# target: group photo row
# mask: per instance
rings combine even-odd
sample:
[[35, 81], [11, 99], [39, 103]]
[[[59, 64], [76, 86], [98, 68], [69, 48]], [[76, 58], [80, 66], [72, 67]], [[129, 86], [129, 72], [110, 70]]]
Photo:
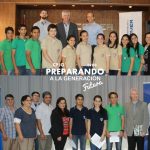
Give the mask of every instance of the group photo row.
[[[131, 76], [150, 75], [150, 58], [149, 54], [150, 48], [150, 32], [145, 33], [145, 43], [139, 43], [138, 37], [136, 33], [131, 33], [130, 35], [125, 32], [122, 36], [120, 40], [116, 31], [112, 31], [109, 33], [109, 37], [105, 37], [102, 26], [95, 22], [95, 17], [93, 12], [88, 12], [86, 18], [87, 16], [87, 23], [83, 26], [81, 31], [79, 32], [76, 24], [71, 22], [70, 17], [70, 10], [62, 10], [62, 22], [55, 24], [52, 23], [47, 20], [48, 14], [46, 10], [42, 10], [40, 13], [40, 20], [33, 24], [30, 31], [27, 31], [27, 27], [24, 23], [18, 26], [15, 32], [13, 28], [9, 26], [5, 28], [6, 38], [0, 42], [0, 74], [3, 75], [71, 75], [99, 75], [113, 75], [118, 76], [123, 75]], [[14, 31], [17, 35], [14, 35]]]

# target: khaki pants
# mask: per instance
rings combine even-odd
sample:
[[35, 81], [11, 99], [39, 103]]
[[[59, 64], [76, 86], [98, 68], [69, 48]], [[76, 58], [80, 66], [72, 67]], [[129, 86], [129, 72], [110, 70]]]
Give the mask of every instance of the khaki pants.
[[34, 144], [34, 138], [24, 138], [22, 142], [19, 141], [19, 147], [20, 149], [18, 150], [33, 150]]
[[18, 141], [17, 139], [12, 139], [8, 138], [7, 141], [3, 141], [3, 150], [19, 150], [19, 146]]
[[41, 140], [40, 136], [38, 136], [39, 146], [39, 150], [51, 150], [52, 146], [52, 139], [51, 135], [47, 135], [46, 138], [46, 140]]

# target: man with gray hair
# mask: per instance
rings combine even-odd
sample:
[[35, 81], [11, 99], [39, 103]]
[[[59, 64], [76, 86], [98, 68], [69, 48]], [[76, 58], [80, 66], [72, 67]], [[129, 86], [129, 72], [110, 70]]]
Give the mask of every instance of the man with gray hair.
[[49, 131], [51, 127], [50, 117], [53, 109], [53, 106], [51, 104], [52, 95], [51, 94], [49, 91], [45, 91], [45, 93], [44, 91], [42, 95], [43, 99], [43, 102], [38, 106], [36, 110], [36, 114], [38, 130], [38, 136], [39, 146], [39, 150], [51, 150], [52, 144], [52, 138], [50, 134], [49, 135]]
[[137, 144], [137, 149], [140, 150], [144, 150], [144, 136], [146, 135], [149, 124], [149, 117], [148, 108], [146, 103], [139, 100], [138, 92], [137, 89], [131, 89], [130, 96], [131, 101], [126, 104], [125, 107], [125, 134], [124, 132], [125, 138], [127, 135], [128, 145], [128, 150], [135, 150]]
[[63, 48], [67, 45], [67, 37], [71, 35], [74, 35], [76, 40], [76, 46], [79, 40], [78, 37], [78, 32], [77, 25], [71, 22], [70, 21], [70, 11], [66, 10], [63, 10], [62, 13], [62, 22], [58, 23], [57, 26], [57, 38], [62, 42]]

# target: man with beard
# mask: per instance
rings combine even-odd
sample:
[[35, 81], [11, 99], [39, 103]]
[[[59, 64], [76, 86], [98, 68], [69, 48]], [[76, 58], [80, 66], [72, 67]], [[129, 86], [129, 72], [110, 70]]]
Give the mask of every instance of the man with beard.
[[48, 16], [48, 12], [46, 10], [42, 10], [40, 13], [40, 20], [38, 22], [34, 23], [33, 27], [34, 26], [38, 26], [40, 29], [40, 35], [39, 40], [42, 41], [44, 37], [45, 38], [48, 34], [47, 27], [48, 29], [48, 26], [52, 23], [47, 20]]

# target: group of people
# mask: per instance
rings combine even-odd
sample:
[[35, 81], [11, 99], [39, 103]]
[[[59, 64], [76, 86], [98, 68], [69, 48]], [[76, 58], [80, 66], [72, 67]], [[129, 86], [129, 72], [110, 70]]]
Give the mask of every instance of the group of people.
[[103, 30], [101, 26], [95, 22], [95, 18], [92, 12], [87, 13], [87, 23], [83, 27], [78, 37], [78, 29], [76, 24], [70, 22], [70, 12], [66, 10], [62, 11], [62, 22], [57, 24], [58, 25], [53, 24], [47, 20], [48, 14], [46, 10], [42, 10], [40, 14], [41, 19], [32, 26], [31, 31], [31, 38], [26, 38], [27, 30], [26, 25], [20, 25], [18, 28], [19, 35], [13, 40], [14, 33], [14, 29], [12, 27], [8, 27], [5, 29], [6, 39], [0, 42], [0, 53], [1, 75], [46, 75], [46, 70], [49, 69], [55, 69], [55, 70], [64, 68], [66, 71], [63, 75], [67, 75], [67, 70], [80, 69], [83, 71], [80, 75], [86, 75], [85, 70], [90, 70], [94, 69], [96, 70], [103, 69], [103, 75], [129, 75], [127, 76], [136, 75], [150, 75], [150, 32], [145, 34], [145, 41], [146, 43], [144, 47], [138, 41], [138, 36], [134, 33], [130, 35], [126, 34], [122, 35], [121, 44], [119, 41], [117, 32], [113, 31], [109, 34], [109, 40], [105, 42], [105, 35], [103, 34]]
[[[106, 142], [107, 150], [112, 150], [113, 143], [109, 140], [114, 133], [119, 137], [119, 141], [115, 143], [116, 147], [116, 150], [122, 150], [122, 141], [123, 137], [127, 138], [128, 142], [128, 150], [135, 150], [137, 145], [137, 150], [144, 150], [144, 138], [148, 131], [149, 123], [150, 119], [149, 117], [150, 109], [150, 105], [148, 105], [144, 102], [139, 100], [138, 93], [136, 89], [131, 89], [130, 96], [130, 101], [125, 104], [124, 106], [119, 104], [118, 95], [116, 92], [110, 92], [108, 95], [109, 103], [104, 108], [102, 105], [103, 101], [101, 96], [99, 95], [94, 96], [93, 101], [93, 107], [90, 109], [84, 106], [84, 96], [81, 94], [77, 94], [75, 97], [75, 106], [68, 110], [67, 105], [67, 100], [63, 97], [59, 97], [56, 102], [56, 106], [54, 108], [51, 104], [52, 98], [52, 94], [48, 91], [42, 92], [42, 101], [40, 104], [40, 93], [36, 91], [29, 95], [24, 95], [21, 99], [21, 107], [17, 109], [15, 105], [14, 95], [9, 94], [5, 96], [5, 105], [0, 111], [0, 129], [2, 133], [3, 139], [3, 150], [52, 150], [52, 140], [54, 143], [56, 150], [63, 150], [68, 137], [73, 141], [76, 146], [72, 150], [78, 150], [78, 142], [80, 142], [80, 150], [86, 150], [86, 139], [90, 140], [95, 133], [100, 136], [102, 142], [106, 137]], [[91, 141], [90, 146], [91, 150], [100, 150]], [[150, 127], [149, 129], [149, 142], [150, 140]]]

